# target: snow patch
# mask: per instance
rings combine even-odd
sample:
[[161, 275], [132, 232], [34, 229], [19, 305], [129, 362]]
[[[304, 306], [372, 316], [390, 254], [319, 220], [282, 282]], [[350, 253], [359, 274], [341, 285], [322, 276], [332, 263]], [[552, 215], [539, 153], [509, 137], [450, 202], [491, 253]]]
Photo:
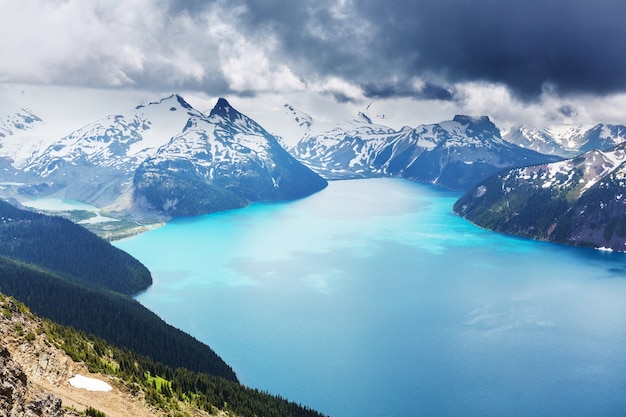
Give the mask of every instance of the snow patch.
[[78, 388], [85, 389], [89, 391], [108, 392], [112, 391], [112, 386], [105, 382], [97, 379], [83, 376], [78, 374], [73, 377], [68, 380], [68, 381], [73, 387]]

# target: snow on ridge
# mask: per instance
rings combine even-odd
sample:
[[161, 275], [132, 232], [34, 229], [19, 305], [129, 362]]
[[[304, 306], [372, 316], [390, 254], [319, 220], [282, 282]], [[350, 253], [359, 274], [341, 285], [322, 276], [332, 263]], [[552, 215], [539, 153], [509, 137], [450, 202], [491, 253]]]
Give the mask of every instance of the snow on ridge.
[[156, 149], [166, 144], [173, 136], [182, 131], [190, 117], [195, 116], [205, 116], [204, 114], [190, 107], [185, 106], [186, 102], [181, 103], [182, 98], [176, 95], [171, 96], [156, 103], [152, 103], [132, 111], [135, 115], [151, 122], [150, 128], [142, 131], [142, 141], [129, 149], [130, 153], [137, 153], [142, 149], [136, 149], [140, 147], [145, 148]]
[[585, 134], [596, 125], [590, 124], [583, 124], [579, 125], [569, 124], [563, 125], [550, 125], [544, 129], [554, 141], [566, 150], [575, 150], [583, 144], [582, 141]]
[[512, 172], [518, 172], [517, 178], [527, 181], [539, 181], [541, 188], [545, 189], [554, 187], [558, 188], [569, 187], [575, 187], [579, 184], [573, 184], [574, 177], [577, 172], [581, 172], [582, 176], [578, 182], [581, 186], [579, 192], [579, 196], [581, 195], [601, 180], [621, 166], [626, 160], [626, 152], [622, 148], [607, 152], [596, 150], [590, 151], [577, 158], [560, 161], [548, 164], [526, 167], [518, 169]]
[[124, 166], [126, 171], [134, 169], [145, 159], [154, 155], [159, 148], [169, 142], [172, 137], [180, 132], [192, 115], [204, 115], [192, 108], [176, 94], [157, 101], [138, 106], [124, 114], [109, 115], [86, 125], [57, 140], [53, 141], [43, 148], [21, 161], [23, 169], [33, 172], [38, 172], [47, 177], [56, 169], [54, 163], [52, 169], [47, 168], [54, 160], [61, 159], [71, 163], [81, 160], [103, 167]]
[[9, 114], [0, 119], [0, 137], [14, 135], [16, 131], [24, 131], [31, 130], [43, 122], [44, 121], [27, 108], [21, 108], [12, 114]]

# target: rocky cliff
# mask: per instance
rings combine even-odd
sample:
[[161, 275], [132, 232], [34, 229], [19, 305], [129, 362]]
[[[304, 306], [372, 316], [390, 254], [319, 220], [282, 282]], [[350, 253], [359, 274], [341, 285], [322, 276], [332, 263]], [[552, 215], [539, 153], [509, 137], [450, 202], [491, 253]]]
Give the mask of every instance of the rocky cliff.
[[30, 417], [59, 417], [65, 415], [60, 398], [48, 393], [42, 392], [30, 383], [27, 375], [19, 364], [12, 359], [9, 350], [5, 347], [0, 347], [0, 416], [5, 417], [15, 417], [19, 416]]

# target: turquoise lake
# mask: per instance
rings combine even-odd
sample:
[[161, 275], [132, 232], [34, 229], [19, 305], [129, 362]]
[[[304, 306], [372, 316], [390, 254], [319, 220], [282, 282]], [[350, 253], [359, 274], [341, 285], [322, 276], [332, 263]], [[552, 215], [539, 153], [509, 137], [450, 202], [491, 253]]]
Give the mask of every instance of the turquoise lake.
[[308, 198], [288, 203], [255, 204], [243, 209], [172, 221], [163, 227], [114, 243], [143, 262], [152, 272], [155, 284], [136, 299], [165, 320], [211, 346], [235, 371], [243, 384], [285, 397], [335, 417], [438, 416], [626, 416], [626, 255], [531, 241], [485, 231], [456, 216], [450, 209], [460, 194], [398, 179], [370, 179], [331, 182], [328, 188]]

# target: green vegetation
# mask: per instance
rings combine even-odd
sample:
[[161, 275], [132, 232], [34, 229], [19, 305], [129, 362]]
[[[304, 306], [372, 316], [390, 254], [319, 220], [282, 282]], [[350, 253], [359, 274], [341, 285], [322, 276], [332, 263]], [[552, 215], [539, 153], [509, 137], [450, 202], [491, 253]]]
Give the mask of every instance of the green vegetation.
[[152, 281], [149, 271], [137, 260], [80, 226], [60, 217], [50, 216], [19, 209], [0, 200], [0, 254], [44, 267], [61, 275], [68, 280], [92, 287], [101, 287], [128, 295], [138, 293], [151, 285]]
[[[69, 326], [65, 326], [43, 318], [39, 326], [48, 343], [66, 352], [74, 361], [84, 363], [91, 372], [114, 376], [134, 395], [143, 394], [149, 404], [162, 410], [176, 412], [180, 410], [181, 402], [211, 413], [219, 410], [243, 417], [267, 416], [286, 417], [321, 417], [318, 412], [276, 396], [246, 387], [234, 381], [200, 372], [196, 372], [181, 368], [172, 368], [128, 349], [117, 347], [100, 338], [75, 329]], [[12, 304], [29, 317], [36, 319], [21, 303], [13, 299]], [[85, 416], [103, 416], [102, 412], [88, 407]], [[7, 299], [4, 295], [0, 294], [0, 302]]]
[[[491, 177], [461, 197], [454, 205], [454, 211], [476, 224], [491, 230], [544, 240], [573, 245], [589, 247], [605, 247], [623, 251], [626, 244], [626, 218], [624, 214], [624, 181], [613, 173], [608, 175], [586, 189], [588, 182], [584, 180], [582, 169], [573, 169], [568, 173], [557, 173], [551, 185], [543, 179], [532, 180], [521, 178], [514, 170]], [[573, 160], [580, 164], [584, 159], [578, 158]]]
[[116, 345], [134, 350], [141, 354], [149, 356], [172, 367], [182, 367], [201, 372], [206, 372], [236, 381], [236, 376], [230, 367], [208, 347], [187, 334], [167, 324], [153, 313], [131, 298], [114, 292], [91, 288], [75, 283], [42, 268], [6, 257], [0, 256], [0, 292], [13, 296], [27, 305], [38, 315], [98, 336]]
[[[482, 182], [480, 187], [486, 190], [479, 198], [475, 197], [477, 189], [472, 189], [460, 198], [453, 207], [454, 211], [460, 214], [469, 220], [487, 229], [539, 239], [548, 239], [551, 229], [557, 220], [569, 207], [567, 200], [567, 192], [552, 188], [545, 188], [537, 187], [530, 183], [520, 182], [519, 184], [505, 181], [500, 173]], [[507, 188], [513, 191], [506, 192]]]
[[[47, 322], [47, 336], [56, 344], [67, 352], [74, 360], [86, 362], [90, 370], [118, 376], [134, 391], [143, 390], [149, 403], [164, 410], [178, 410], [178, 402], [186, 402], [208, 412], [219, 410], [227, 411], [243, 417], [266, 416], [321, 416], [317, 412], [275, 396], [245, 387], [235, 382], [203, 373], [194, 372], [181, 368], [174, 369], [137, 354], [127, 349], [119, 349], [93, 336], [88, 336], [71, 328]], [[109, 365], [113, 362], [119, 365], [115, 369]]]
[[85, 411], [85, 416], [94, 417], [106, 417], [105, 413], [102, 412], [91, 407], [88, 407]]

